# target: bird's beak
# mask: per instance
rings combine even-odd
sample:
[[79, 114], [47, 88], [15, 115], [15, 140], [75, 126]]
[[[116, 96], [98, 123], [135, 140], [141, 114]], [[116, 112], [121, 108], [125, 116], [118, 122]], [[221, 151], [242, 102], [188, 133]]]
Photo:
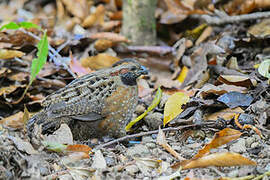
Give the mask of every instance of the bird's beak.
[[140, 70], [138, 72], [139, 75], [147, 75], [149, 72], [147, 68], [143, 66], [141, 66]]

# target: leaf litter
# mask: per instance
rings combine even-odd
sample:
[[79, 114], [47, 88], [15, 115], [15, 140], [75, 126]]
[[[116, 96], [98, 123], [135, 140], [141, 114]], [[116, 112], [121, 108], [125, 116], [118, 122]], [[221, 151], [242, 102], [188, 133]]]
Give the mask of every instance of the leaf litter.
[[[9, 1], [1, 2], [0, 63], [0, 179], [42, 178], [57, 179], [86, 179], [90, 177], [98, 179], [143, 179], [144, 177], [165, 179], [174, 178], [193, 178], [201, 179], [206, 176], [210, 179], [232, 177], [244, 177], [250, 174], [254, 177], [266, 177], [269, 170], [269, 139], [270, 135], [269, 124], [270, 111], [269, 104], [269, 32], [268, 21], [259, 19], [258, 13], [262, 13], [266, 17], [270, 7], [268, 1], [258, 1], [251, 3], [236, 0], [228, 1], [165, 0], [158, 3], [156, 10], [156, 17], [159, 42], [152, 46], [135, 46], [120, 33], [122, 24], [122, 5], [120, 0], [80, 1], [60, 0], [41, 3], [33, 1], [16, 3]], [[130, 134], [149, 133], [124, 142], [120, 141], [97, 150], [97, 145], [106, 143], [108, 139], [91, 139], [86, 142], [75, 142], [68, 126], [64, 124], [59, 130], [48, 136], [40, 134], [30, 142], [24, 127], [30, 116], [41, 109], [41, 102], [46, 96], [69, 83], [76, 77], [100, 69], [109, 67], [123, 57], [134, 57], [151, 71], [150, 76], [143, 78], [140, 83], [140, 100], [133, 119], [140, 118], [141, 120], [132, 126]], [[242, 15], [251, 15], [256, 21], [241, 21]], [[224, 27], [210, 21], [217, 18]], [[251, 165], [244, 172], [240, 165]], [[237, 17], [236, 20], [226, 19], [228, 14], [230, 18]], [[218, 166], [218, 170], [208, 166]], [[176, 129], [183, 126], [188, 128]], [[40, 131], [36, 126], [36, 132]]]

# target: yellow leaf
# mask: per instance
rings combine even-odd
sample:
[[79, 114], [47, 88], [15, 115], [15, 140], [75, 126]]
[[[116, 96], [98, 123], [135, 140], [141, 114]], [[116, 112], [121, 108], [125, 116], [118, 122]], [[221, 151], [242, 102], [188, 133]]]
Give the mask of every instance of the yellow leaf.
[[183, 66], [183, 67], [180, 74], [177, 79], [179, 82], [183, 83], [185, 79], [189, 69], [185, 66]]
[[25, 55], [24, 53], [20, 51], [14, 50], [0, 49], [0, 59], [11, 59], [15, 57], [19, 57], [19, 58], [23, 56], [24, 55]]
[[255, 69], [259, 68], [260, 64], [256, 64], [253, 66]]
[[164, 112], [164, 118], [163, 122], [164, 126], [173, 119], [179, 114], [183, 111], [182, 106], [182, 105], [187, 103], [189, 100], [189, 96], [181, 92], [178, 92], [169, 97], [169, 98], [165, 105]]
[[162, 95], [162, 91], [160, 87], [159, 87], [157, 91], [154, 99], [153, 100], [151, 104], [144, 113], [139, 116], [135, 119], [129, 122], [127, 126], [125, 128], [126, 131], [129, 131], [132, 126], [136, 123], [142, 119], [146, 116], [148, 112], [152, 111], [159, 103], [161, 99]]

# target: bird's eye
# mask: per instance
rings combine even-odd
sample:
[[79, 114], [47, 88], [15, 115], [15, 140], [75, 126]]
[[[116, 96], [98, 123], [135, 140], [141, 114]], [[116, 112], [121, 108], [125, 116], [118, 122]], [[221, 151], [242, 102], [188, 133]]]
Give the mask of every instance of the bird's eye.
[[137, 69], [136, 66], [132, 66], [131, 69], [133, 71], [135, 71]]

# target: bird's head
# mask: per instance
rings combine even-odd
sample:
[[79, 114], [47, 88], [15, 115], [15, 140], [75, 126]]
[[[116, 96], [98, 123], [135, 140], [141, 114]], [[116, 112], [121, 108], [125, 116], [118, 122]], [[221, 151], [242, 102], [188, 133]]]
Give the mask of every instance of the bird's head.
[[148, 70], [143, 66], [139, 64], [136, 60], [129, 58], [125, 58], [115, 63], [113, 66], [114, 71], [110, 74], [113, 75], [117, 75], [121, 77], [122, 82], [126, 85], [130, 85], [132, 86], [137, 84], [136, 81], [139, 76], [148, 74]]

